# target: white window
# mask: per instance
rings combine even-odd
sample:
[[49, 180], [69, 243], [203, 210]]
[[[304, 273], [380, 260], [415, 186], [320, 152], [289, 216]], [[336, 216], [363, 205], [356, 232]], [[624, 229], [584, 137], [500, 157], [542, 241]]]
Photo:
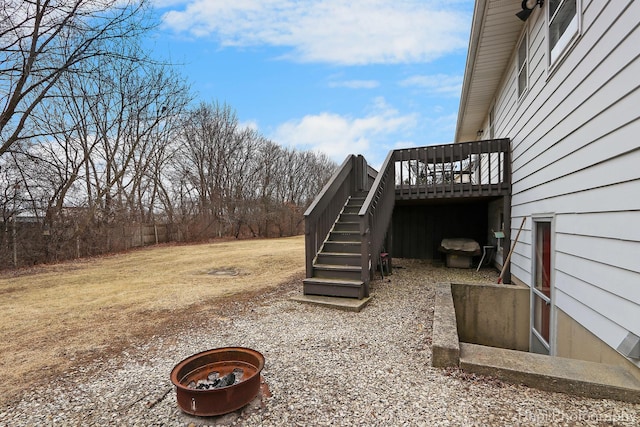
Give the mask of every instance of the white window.
[[526, 33], [520, 42], [518, 49], [517, 60], [517, 68], [518, 90], [518, 98], [520, 98], [527, 89], [528, 72], [527, 43], [527, 38]]
[[550, 0], [548, 10], [548, 34], [550, 58], [550, 64], [554, 64], [579, 32], [578, 0]]

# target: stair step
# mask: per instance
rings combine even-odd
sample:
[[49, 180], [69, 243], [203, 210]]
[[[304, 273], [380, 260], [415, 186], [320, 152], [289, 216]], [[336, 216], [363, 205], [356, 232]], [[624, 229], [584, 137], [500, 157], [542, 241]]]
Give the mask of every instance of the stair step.
[[343, 210], [343, 215], [344, 213], [351, 214], [355, 214], [357, 215], [360, 210], [361, 206], [351, 205], [345, 205], [344, 209]]
[[345, 213], [343, 212], [340, 216], [338, 220], [338, 222], [354, 222], [358, 223], [360, 218], [358, 214], [356, 213]]
[[333, 279], [344, 280], [344, 279], [351, 280], [361, 280], [361, 267], [359, 266], [324, 264], [314, 264], [313, 269], [313, 278]]
[[339, 221], [335, 223], [333, 231], [352, 231], [359, 232], [360, 228], [360, 226], [359, 222], [344, 222], [340, 219]]
[[303, 280], [303, 291], [305, 295], [317, 295], [343, 297], [359, 298], [360, 299], [365, 297], [364, 292], [364, 282], [357, 280], [343, 280], [323, 278], [308, 278]]
[[332, 241], [338, 241], [359, 242], [360, 238], [360, 234], [359, 231], [337, 231], [333, 230], [335, 231], [331, 231], [327, 240]]
[[321, 252], [317, 253], [313, 266], [312, 277], [304, 280], [304, 294], [341, 297], [349, 297], [361, 299], [365, 297], [365, 285], [362, 279], [361, 255], [362, 247], [360, 231], [360, 218], [358, 214], [367, 196], [367, 192], [359, 192], [348, 200], [323, 245]]
[[361, 243], [357, 241], [326, 241], [324, 244], [323, 251], [330, 253], [342, 253], [361, 254]]
[[361, 262], [361, 257], [360, 253], [331, 252], [323, 252], [318, 253], [316, 263], [321, 265], [325, 265], [360, 266]]
[[359, 286], [363, 284], [363, 282], [359, 280], [340, 279], [320, 278], [315, 277], [311, 278], [307, 278], [303, 279], [303, 283], [324, 283], [343, 286], [348, 287], [354, 287]]

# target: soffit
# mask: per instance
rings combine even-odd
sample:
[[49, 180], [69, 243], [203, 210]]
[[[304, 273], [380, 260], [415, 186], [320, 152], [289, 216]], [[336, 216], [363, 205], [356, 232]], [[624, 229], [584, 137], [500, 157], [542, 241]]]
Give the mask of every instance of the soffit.
[[462, 91], [455, 138], [455, 142], [468, 141], [477, 139], [477, 133], [482, 127], [496, 93], [506, 71], [510, 64], [510, 60], [523, 27], [524, 23], [514, 15], [520, 10], [520, 1], [514, 0], [476, 0]]

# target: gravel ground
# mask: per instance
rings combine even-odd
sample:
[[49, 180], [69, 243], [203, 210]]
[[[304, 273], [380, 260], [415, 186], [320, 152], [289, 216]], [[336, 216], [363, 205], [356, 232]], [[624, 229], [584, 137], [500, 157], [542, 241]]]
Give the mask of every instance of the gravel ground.
[[[178, 334], [161, 332], [143, 345], [134, 346], [117, 358], [95, 360], [92, 365], [72, 371], [23, 395], [19, 402], [0, 409], [0, 426], [34, 425], [203, 426], [241, 425], [248, 426], [350, 426], [573, 425], [621, 425], [636, 426], [640, 424], [640, 405], [544, 392], [522, 386], [503, 383], [496, 379], [465, 374], [457, 370], [443, 370], [430, 367], [430, 344], [435, 282], [444, 281], [496, 281], [496, 272], [435, 268], [419, 261], [399, 260], [391, 280], [374, 282], [372, 286], [373, 300], [361, 313], [351, 313], [294, 302], [289, 299], [301, 292], [301, 284], [293, 284], [262, 295], [247, 303], [234, 303], [213, 311], [209, 319], [193, 319], [193, 324]], [[266, 365], [262, 373], [268, 389], [242, 410], [221, 417], [201, 418], [186, 415], [179, 410], [168, 374], [176, 363], [197, 352], [223, 346], [244, 346], [254, 348], [265, 355]]]

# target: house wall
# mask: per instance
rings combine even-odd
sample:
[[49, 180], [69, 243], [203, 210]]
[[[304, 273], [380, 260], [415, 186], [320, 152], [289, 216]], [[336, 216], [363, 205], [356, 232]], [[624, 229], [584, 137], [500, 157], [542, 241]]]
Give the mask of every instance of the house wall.
[[501, 181], [501, 177], [502, 171], [500, 171], [499, 166], [503, 161], [503, 153], [492, 153], [490, 154], [480, 154], [480, 162], [481, 164], [479, 177], [478, 178], [480, 183], [488, 183], [493, 184], [497, 183]]
[[632, 364], [604, 342], [561, 310], [557, 310], [558, 328], [558, 333], [563, 339], [558, 341], [557, 354], [562, 357], [577, 359], [609, 364], [618, 365], [629, 368], [629, 372], [633, 373], [640, 380], [640, 370], [634, 369]]
[[[640, 40], [640, 2], [629, 0], [581, 0], [582, 26], [580, 36], [560, 62], [551, 69], [547, 66], [548, 60], [545, 9], [536, 9], [524, 26], [529, 41], [529, 64], [528, 91], [518, 100], [515, 54], [495, 100], [495, 135], [500, 138], [509, 137], [512, 141], [512, 237], [524, 216], [527, 220], [511, 260], [511, 272], [517, 281], [530, 285], [532, 281], [532, 216], [541, 215], [553, 218], [552, 280], [555, 286], [553, 297], [557, 308], [556, 342], [552, 344], [552, 353], [585, 359], [590, 349], [567, 345], [573, 329], [562, 326], [564, 316], [576, 322], [612, 349], [617, 349], [629, 334], [640, 336], [640, 146], [637, 139], [640, 134]], [[640, 358], [627, 360], [640, 368]]]

